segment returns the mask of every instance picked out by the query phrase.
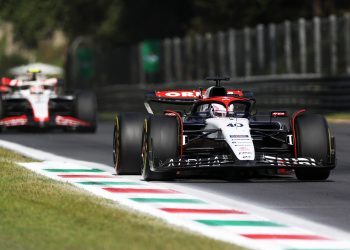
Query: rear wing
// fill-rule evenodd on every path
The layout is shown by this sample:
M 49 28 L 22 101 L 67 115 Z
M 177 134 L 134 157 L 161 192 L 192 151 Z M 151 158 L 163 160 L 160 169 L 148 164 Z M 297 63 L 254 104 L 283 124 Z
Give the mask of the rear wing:
M 206 92 L 206 90 L 163 90 L 159 91 L 155 91 L 146 93 L 146 100 L 150 101 L 167 102 L 182 102 L 186 103 L 191 102 L 195 102 L 195 101 L 203 98 Z M 227 95 L 230 96 L 234 96 L 244 98 L 252 98 L 252 93 L 248 91 L 238 90 L 227 90 Z
M 36 80 L 32 81 L 28 80 L 12 79 L 4 77 L 0 79 L 2 80 L 1 81 L 0 86 L 15 87 L 27 86 L 36 85 L 51 86 L 55 86 L 59 84 L 61 82 L 56 78 L 51 78 L 40 80 Z
M 178 113 L 186 113 L 190 111 L 191 107 L 196 101 L 200 99 L 200 94 L 201 94 L 200 90 L 164 90 L 158 91 L 147 92 L 145 96 L 145 100 L 144 104 L 146 109 L 148 113 L 153 114 L 162 114 L 166 110 L 175 110 L 180 112 Z
M 206 90 L 161 90 L 157 91 L 147 92 L 145 96 L 145 104 L 144 102 L 146 108 L 149 113 L 153 114 L 154 107 L 150 107 L 152 103 L 158 103 L 158 105 L 163 104 L 162 106 L 168 105 L 168 106 L 176 106 L 177 108 L 172 107 L 169 109 L 175 110 L 180 107 L 183 112 L 189 111 L 187 110 L 198 100 L 203 99 L 206 92 Z M 253 93 L 249 91 L 237 90 L 227 90 L 227 96 L 245 98 L 250 99 L 254 99 Z
M 146 93 L 145 98 L 146 96 L 146 101 L 160 102 L 165 103 L 176 103 L 191 104 L 200 99 L 200 90 L 164 90 L 160 91 L 154 91 Z

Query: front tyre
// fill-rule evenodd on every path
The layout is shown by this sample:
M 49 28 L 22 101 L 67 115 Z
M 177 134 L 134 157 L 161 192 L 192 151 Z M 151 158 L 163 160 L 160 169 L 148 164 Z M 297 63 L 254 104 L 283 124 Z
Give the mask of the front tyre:
M 142 151 L 143 164 L 142 169 L 142 176 L 145 181 L 159 181 L 170 180 L 175 179 L 176 171 L 164 172 L 156 172 L 151 169 L 154 167 L 158 167 L 160 163 L 165 161 L 171 158 L 178 158 L 179 156 L 180 137 L 179 136 L 179 125 L 177 120 L 175 117 L 165 116 L 150 116 L 149 118 L 144 120 Z
M 298 157 L 311 157 L 318 161 L 322 161 L 323 165 L 327 165 L 329 161 L 330 149 L 330 134 L 327 122 L 323 116 L 314 114 L 302 114 L 296 118 L 295 123 L 295 130 L 297 153 Z M 295 169 L 296 177 L 300 180 L 316 180 L 314 181 L 326 180 L 330 174 L 330 170 L 326 169 Z

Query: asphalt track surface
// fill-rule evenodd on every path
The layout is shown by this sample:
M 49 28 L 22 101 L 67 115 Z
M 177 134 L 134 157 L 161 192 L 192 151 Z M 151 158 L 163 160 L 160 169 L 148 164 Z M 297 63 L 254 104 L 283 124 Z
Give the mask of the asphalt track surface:
M 256 179 L 245 182 L 229 182 L 222 180 L 184 179 L 176 180 L 176 183 L 189 187 L 218 194 L 227 197 L 239 198 L 245 201 L 251 202 L 255 204 L 260 204 L 264 207 L 278 211 L 296 215 L 305 219 L 327 225 L 350 232 L 350 135 L 350 124 L 331 124 L 331 131 L 336 137 L 337 155 L 338 163 L 337 167 L 332 173 L 328 181 L 324 182 L 302 182 L 298 181 L 293 177 L 287 177 Z M 6 131 L 0 135 L 0 139 L 6 140 L 74 159 L 89 161 L 106 164 L 112 166 L 112 141 L 113 121 L 105 121 L 99 123 L 98 133 L 94 134 L 65 133 L 60 131 L 42 132 L 30 132 Z

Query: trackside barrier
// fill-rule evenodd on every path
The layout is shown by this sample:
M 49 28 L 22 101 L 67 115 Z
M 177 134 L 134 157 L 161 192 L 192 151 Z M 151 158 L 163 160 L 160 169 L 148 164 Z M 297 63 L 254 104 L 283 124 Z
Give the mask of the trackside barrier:
M 227 87 L 253 91 L 256 97 L 258 105 L 257 106 L 258 110 L 279 109 L 286 109 L 293 110 L 303 108 L 322 114 L 334 112 L 345 112 L 350 111 L 350 77 L 324 78 L 307 78 L 291 79 L 281 78 L 274 78 L 270 79 L 257 79 L 243 80 L 238 83 L 232 82 L 225 84 Z M 153 84 L 133 85 L 112 85 L 96 89 L 100 111 L 114 112 L 137 111 L 145 111 L 143 104 L 145 92 L 157 89 L 180 89 L 184 90 L 191 89 L 207 88 L 211 84 L 202 82 L 190 83 Z
M 295 21 L 285 21 L 281 23 L 259 24 L 255 26 L 203 34 L 193 34 L 182 38 L 176 37 L 162 40 L 146 41 L 121 47 L 104 47 L 100 44 L 92 43 L 91 39 L 79 37 L 72 44 L 68 52 L 66 68 L 66 80 L 73 89 L 77 84 L 84 86 L 93 86 L 97 83 L 101 86 L 128 83 L 132 84 L 145 83 L 157 83 L 187 81 L 193 79 L 203 79 L 209 75 L 228 75 L 234 77 L 256 77 L 263 76 L 272 78 L 277 76 L 290 75 L 303 76 L 308 75 L 327 76 L 350 75 L 350 13 L 341 16 L 317 17 L 307 20 L 301 18 Z

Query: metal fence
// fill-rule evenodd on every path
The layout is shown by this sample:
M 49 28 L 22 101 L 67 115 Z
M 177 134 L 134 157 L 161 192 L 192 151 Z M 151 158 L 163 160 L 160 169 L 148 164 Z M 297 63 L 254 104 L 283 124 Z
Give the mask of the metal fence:
M 295 22 L 286 21 L 279 24 L 259 25 L 253 28 L 247 27 L 241 30 L 231 30 L 214 34 L 197 35 L 193 37 L 167 39 L 162 42 L 163 52 L 163 69 L 161 81 L 167 82 L 198 79 L 202 79 L 208 75 L 227 75 L 233 77 L 248 78 L 254 76 L 308 75 L 321 76 L 350 75 L 350 14 L 342 17 L 332 16 L 325 18 L 316 17 L 312 20 L 299 19 Z M 139 80 L 145 83 L 145 78 Z
M 295 111 L 304 108 L 310 111 L 322 114 L 337 112 L 349 112 L 350 108 L 350 77 L 337 77 L 335 78 L 307 78 L 275 80 L 270 79 L 255 81 L 257 80 L 249 81 L 246 80 L 239 83 L 228 83 L 227 87 L 236 89 L 240 89 L 253 91 L 257 101 L 257 106 L 259 111 L 264 111 L 273 109 Z M 108 86 L 96 88 L 96 92 L 98 96 L 99 110 L 114 112 L 145 111 L 144 104 L 144 94 L 148 91 L 166 89 L 199 89 L 199 86 L 205 88 L 209 87 L 211 83 L 204 83 L 194 82 L 192 83 L 177 83 L 175 87 L 174 84 L 140 84 L 136 85 L 122 84 Z
M 255 27 L 249 27 L 239 30 L 231 29 L 225 32 L 198 34 L 181 38 L 171 38 L 159 41 L 160 49 L 158 56 L 160 66 L 158 72 L 150 75 L 144 72 L 143 57 L 141 50 L 141 44 L 120 48 L 100 48 L 94 44 L 95 55 L 94 60 L 94 76 L 89 81 L 99 85 L 105 85 L 156 82 L 175 82 L 199 80 L 211 75 L 222 75 L 229 76 L 235 79 L 244 79 L 264 77 L 281 78 L 300 76 L 316 77 L 342 75 L 350 75 L 350 13 L 340 17 L 332 16 L 325 18 L 316 17 L 311 20 L 300 19 L 293 22 L 287 21 L 277 24 L 272 23 L 267 25 L 260 24 Z M 78 77 L 71 80 L 82 82 L 87 81 Z M 71 50 L 73 57 L 75 52 Z

